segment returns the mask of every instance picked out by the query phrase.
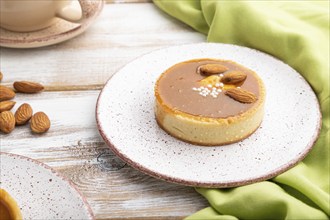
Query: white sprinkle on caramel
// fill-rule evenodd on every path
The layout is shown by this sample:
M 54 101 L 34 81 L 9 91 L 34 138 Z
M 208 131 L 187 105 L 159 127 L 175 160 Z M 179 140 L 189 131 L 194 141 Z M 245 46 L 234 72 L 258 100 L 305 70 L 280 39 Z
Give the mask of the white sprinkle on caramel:
M 222 90 L 222 89 L 219 88 L 221 83 L 220 82 L 218 86 L 216 85 L 214 86 L 210 84 L 207 85 L 207 87 L 201 86 L 197 88 L 195 87 L 192 88 L 193 91 L 197 91 L 199 95 L 204 96 L 202 97 L 211 96 L 214 98 L 217 98 L 220 92 L 221 94 Z

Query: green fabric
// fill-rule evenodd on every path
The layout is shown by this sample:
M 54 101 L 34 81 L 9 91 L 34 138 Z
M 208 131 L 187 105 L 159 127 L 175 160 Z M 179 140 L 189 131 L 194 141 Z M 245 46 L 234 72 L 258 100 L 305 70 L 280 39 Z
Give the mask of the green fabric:
M 287 63 L 298 71 L 310 84 L 318 96 L 323 116 L 321 134 L 313 149 L 303 161 L 293 168 L 282 174 L 270 180 L 245 186 L 228 189 L 213 189 L 197 188 L 196 190 L 208 200 L 211 206 L 194 214 L 186 219 L 329 219 L 330 211 L 330 198 L 329 193 L 330 175 L 329 110 L 329 6 L 329 1 L 236 1 L 204 0 L 154 0 L 155 4 L 164 11 L 189 25 L 198 31 L 207 35 L 207 40 L 211 42 L 218 42 L 241 45 L 256 49 L 270 54 Z

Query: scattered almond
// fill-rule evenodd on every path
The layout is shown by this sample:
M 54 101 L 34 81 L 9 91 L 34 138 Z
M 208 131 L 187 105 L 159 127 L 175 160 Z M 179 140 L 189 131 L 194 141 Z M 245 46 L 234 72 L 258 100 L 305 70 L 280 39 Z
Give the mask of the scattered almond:
M 0 72 L 0 83 L 2 81 L 3 77 L 3 75 L 1 71 Z
M 14 116 L 15 116 L 16 125 L 22 125 L 29 121 L 32 116 L 33 112 L 33 111 L 30 105 L 26 103 L 24 103 L 17 109 Z
M 228 67 L 225 66 L 220 64 L 205 64 L 200 66 L 199 66 L 197 70 L 198 73 L 208 76 L 218 74 L 220 74 L 228 70 Z
M 41 112 L 36 112 L 32 117 L 30 122 L 30 126 L 33 132 L 36 133 L 43 133 L 47 131 L 50 127 L 50 121 L 48 117 L 45 113 Z
M 256 101 L 257 99 L 257 97 L 252 93 L 248 91 L 243 89 L 234 88 L 232 89 L 228 89 L 225 93 L 226 95 L 239 102 L 244 103 L 252 103 Z
M 7 134 L 14 130 L 15 126 L 15 118 L 12 112 L 8 111 L 5 111 L 0 113 L 0 130 L 5 133 Z
M 9 100 L 15 97 L 16 94 L 15 93 L 13 90 L 7 87 L 0 85 L 0 101 L 4 101 Z
M 221 78 L 221 82 L 225 84 L 237 84 L 242 83 L 246 80 L 247 76 L 245 73 L 238 71 L 232 71 L 227 73 Z
M 14 106 L 16 103 L 17 102 L 11 101 L 3 101 L 1 102 L 0 103 L 0 112 L 7 111 L 11 110 Z
M 26 93 L 36 93 L 41 91 L 45 88 L 39 83 L 26 81 L 17 81 L 15 82 L 14 82 L 13 86 L 16 90 L 17 92 Z

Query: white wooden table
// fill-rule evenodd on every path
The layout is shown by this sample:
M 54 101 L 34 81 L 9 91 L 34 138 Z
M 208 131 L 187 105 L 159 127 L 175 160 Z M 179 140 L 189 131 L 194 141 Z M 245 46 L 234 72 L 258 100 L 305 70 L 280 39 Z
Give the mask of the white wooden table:
M 60 172 L 72 181 L 88 200 L 97 219 L 119 219 L 123 218 L 138 219 L 180 219 L 193 213 L 207 206 L 207 201 L 192 188 L 169 183 L 150 177 L 135 170 L 124 163 L 111 152 L 103 141 L 98 132 L 95 120 L 95 106 L 98 95 L 105 82 L 122 66 L 141 55 L 157 49 L 174 45 L 206 41 L 206 37 L 196 32 L 189 27 L 168 16 L 147 0 L 134 0 L 128 1 L 114 0 L 106 4 L 100 16 L 96 21 L 86 32 L 75 38 L 60 44 L 36 49 L 16 49 L 0 48 L 0 67 L 5 77 L 1 84 L 11 86 L 14 81 L 23 80 L 28 80 L 42 83 L 46 88 L 44 92 L 33 95 L 17 94 L 15 99 L 17 103 L 13 110 L 14 112 L 20 104 L 26 102 L 30 103 L 34 110 L 46 112 L 50 118 L 52 123 L 51 129 L 43 135 L 33 135 L 26 126 L 16 128 L 10 135 L 0 134 L 1 142 L 1 151 L 17 154 L 33 158 L 45 163 Z

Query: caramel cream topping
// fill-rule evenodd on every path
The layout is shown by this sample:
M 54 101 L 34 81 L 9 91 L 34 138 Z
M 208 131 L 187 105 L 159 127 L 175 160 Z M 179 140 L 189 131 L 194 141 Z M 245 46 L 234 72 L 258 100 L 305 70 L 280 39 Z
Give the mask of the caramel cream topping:
M 243 113 L 254 106 L 257 102 L 251 103 L 242 103 L 235 100 L 225 94 L 228 89 L 236 88 L 248 91 L 252 93 L 258 98 L 259 96 L 260 87 L 256 74 L 252 71 L 238 64 L 231 61 L 208 59 L 197 59 L 176 64 L 166 71 L 159 79 L 157 83 L 158 93 L 161 98 L 163 103 L 173 109 L 181 111 L 189 114 L 203 117 L 220 118 L 225 118 Z M 247 75 L 245 79 L 241 84 L 228 84 L 221 82 L 221 79 L 232 71 L 237 71 Z M 220 64 L 226 67 L 224 72 L 219 74 L 206 75 L 201 73 L 198 69 L 204 64 Z

